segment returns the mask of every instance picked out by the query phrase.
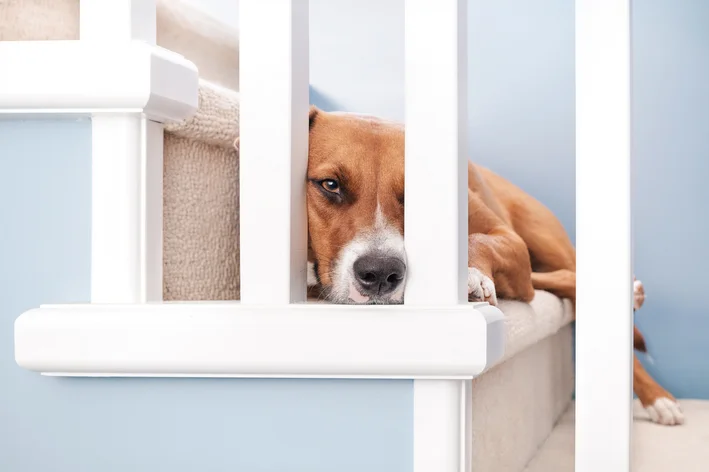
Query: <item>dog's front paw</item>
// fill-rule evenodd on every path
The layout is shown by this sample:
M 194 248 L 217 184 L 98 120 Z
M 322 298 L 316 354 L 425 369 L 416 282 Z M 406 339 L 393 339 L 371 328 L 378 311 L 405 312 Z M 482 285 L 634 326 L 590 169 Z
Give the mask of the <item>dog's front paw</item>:
M 685 419 L 684 415 L 677 401 L 667 397 L 659 397 L 653 404 L 648 406 L 645 408 L 650 417 L 653 422 L 664 425 L 680 425 L 684 423 Z
M 479 269 L 472 267 L 468 267 L 468 293 L 469 301 L 476 302 L 487 302 L 491 305 L 497 305 L 497 300 L 495 286 L 491 278 L 482 273 Z

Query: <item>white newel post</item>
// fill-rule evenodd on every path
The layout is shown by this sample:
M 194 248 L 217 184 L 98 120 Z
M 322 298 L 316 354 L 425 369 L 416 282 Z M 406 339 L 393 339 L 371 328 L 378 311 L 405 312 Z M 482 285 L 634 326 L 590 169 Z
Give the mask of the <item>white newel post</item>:
M 630 1 L 626 0 L 576 0 L 576 68 L 577 278 L 576 383 L 576 472 L 627 472 L 630 468 L 632 409 L 632 290 L 630 154 L 631 148 L 631 75 Z
M 286 304 L 306 301 L 307 224 L 305 202 L 305 191 L 308 148 L 309 65 L 308 30 L 308 0 L 240 0 L 240 142 L 240 224 L 241 302 L 245 304 Z
M 0 42 L 0 114 L 5 115 L 92 116 L 92 256 L 91 299 L 92 303 L 142 303 L 162 300 L 162 183 L 163 123 L 183 120 L 193 115 L 198 105 L 198 72 L 193 64 L 180 55 L 156 46 L 156 0 L 80 0 L 80 41 L 34 41 Z
M 142 109 L 126 113 L 95 113 L 92 117 L 92 232 L 91 299 L 93 303 L 142 303 L 162 300 L 162 271 L 163 125 L 146 117 Z M 155 0 L 117 0 L 110 2 L 99 0 L 82 0 L 80 4 L 80 40 L 97 44 L 103 43 L 126 44 L 132 41 L 143 41 L 146 45 L 155 46 L 156 30 Z M 124 70 L 124 75 L 132 74 L 132 70 Z
M 467 23 L 466 0 L 405 0 L 405 72 L 406 178 L 405 235 L 409 272 L 405 300 L 406 305 L 450 306 L 467 303 L 467 138 Z M 471 380 L 414 380 L 414 472 L 469 472 L 471 465 Z
M 162 300 L 162 195 L 163 123 L 183 120 L 193 115 L 198 105 L 198 72 L 193 64 L 180 55 L 156 46 L 156 0 L 80 0 L 80 41 L 22 41 L 0 42 L 0 114 L 34 116 L 90 116 L 92 120 L 92 254 L 91 299 L 92 303 L 142 303 Z

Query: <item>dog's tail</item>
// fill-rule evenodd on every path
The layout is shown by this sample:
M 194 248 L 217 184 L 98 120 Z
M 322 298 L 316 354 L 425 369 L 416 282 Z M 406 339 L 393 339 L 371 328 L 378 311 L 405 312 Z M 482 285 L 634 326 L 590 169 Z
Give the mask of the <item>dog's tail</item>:
M 644 337 L 643 336 L 637 327 L 634 326 L 633 339 L 633 343 L 634 349 L 647 354 L 647 349 Z

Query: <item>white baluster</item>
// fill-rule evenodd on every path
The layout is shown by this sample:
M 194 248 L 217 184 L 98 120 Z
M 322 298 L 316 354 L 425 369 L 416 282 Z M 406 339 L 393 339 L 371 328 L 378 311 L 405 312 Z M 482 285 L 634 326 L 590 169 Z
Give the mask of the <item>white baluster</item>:
M 576 423 L 576 472 L 627 472 L 630 468 L 632 380 L 632 283 L 630 183 L 631 117 L 630 69 L 631 65 L 630 4 L 629 0 L 576 0 L 576 94 L 577 240 Z
M 241 301 L 246 304 L 303 302 L 306 296 L 307 224 L 305 205 L 305 184 L 308 148 L 309 61 L 308 38 L 308 0 L 241 0 L 239 7 L 240 35 L 240 56 L 239 63 L 241 100 L 240 107 L 240 223 Z
M 467 17 L 465 0 L 407 0 L 405 4 L 405 62 L 406 98 L 405 123 L 406 127 L 405 238 L 409 271 L 405 299 L 405 305 L 449 306 L 467 303 L 467 112 Z M 471 380 L 414 380 L 414 472 L 468 472 L 471 467 L 472 432 L 471 401 Z
M 163 125 L 147 119 L 141 110 L 133 113 L 117 113 L 103 112 L 92 116 L 92 260 L 91 297 L 93 303 L 139 303 L 162 300 L 162 223 Z M 136 40 L 155 45 L 156 11 L 155 0 L 80 0 L 80 40 L 89 42 L 126 43 Z
M 156 0 L 80 0 L 80 39 L 94 41 L 122 41 L 141 40 L 154 45 L 156 41 Z
M 405 240 L 408 262 L 408 275 L 405 303 L 409 305 L 449 305 L 467 302 L 467 142 L 466 138 L 467 118 L 467 27 L 466 0 L 407 0 L 405 4 L 405 71 L 406 91 L 405 104 L 406 146 L 405 217 Z
M 414 380 L 414 472 L 470 472 L 472 465 L 472 380 Z

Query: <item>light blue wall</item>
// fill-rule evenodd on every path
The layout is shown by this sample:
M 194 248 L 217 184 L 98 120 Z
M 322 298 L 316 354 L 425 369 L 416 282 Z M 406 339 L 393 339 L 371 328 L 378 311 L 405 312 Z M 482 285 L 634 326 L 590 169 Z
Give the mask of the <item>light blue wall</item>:
M 89 296 L 90 158 L 90 125 L 88 121 L 0 122 L 0 380 L 0 472 L 148 472 L 241 471 L 266 472 L 410 472 L 412 468 L 412 387 L 409 381 L 318 381 L 195 379 L 73 379 L 47 378 L 18 368 L 13 357 L 13 322 L 20 313 L 42 303 L 87 301 Z
M 704 298 L 707 293 L 709 254 L 707 235 L 709 229 L 709 86 L 709 2 L 694 0 L 644 0 L 633 3 L 634 53 L 634 206 L 636 273 L 646 286 L 647 296 L 646 304 L 636 315 L 637 324 L 646 337 L 654 363 L 645 361 L 648 370 L 676 396 L 709 398 L 709 306 Z

